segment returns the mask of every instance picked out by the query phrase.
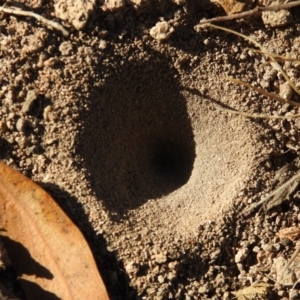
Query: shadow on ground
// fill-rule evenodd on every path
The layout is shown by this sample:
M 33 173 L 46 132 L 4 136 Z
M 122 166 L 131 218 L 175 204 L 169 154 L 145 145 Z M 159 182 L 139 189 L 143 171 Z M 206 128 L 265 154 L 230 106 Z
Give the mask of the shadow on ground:
M 63 190 L 57 185 L 50 183 L 37 183 L 51 195 L 82 232 L 88 243 L 91 249 L 105 285 L 111 300 L 137 299 L 136 291 L 129 286 L 129 279 L 124 269 L 123 263 L 118 260 L 115 253 L 107 250 L 107 244 L 105 239 L 100 235 L 95 233 L 89 222 L 82 205 L 77 202 L 76 198 L 72 196 L 67 192 Z

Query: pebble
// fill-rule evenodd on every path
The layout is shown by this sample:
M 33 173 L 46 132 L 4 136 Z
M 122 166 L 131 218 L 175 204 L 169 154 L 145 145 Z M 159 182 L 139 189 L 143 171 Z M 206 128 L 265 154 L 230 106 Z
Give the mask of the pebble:
M 135 262 L 133 260 L 131 263 L 130 261 L 127 265 L 126 263 L 125 269 L 128 274 L 133 274 L 137 273 L 138 269 Z
M 50 116 L 51 111 L 53 110 L 52 106 L 49 105 L 45 107 L 43 113 L 43 117 L 45 121 L 49 121 L 51 117 Z
M 72 54 L 73 48 L 72 43 L 69 41 L 65 41 L 59 46 L 59 50 L 63 56 L 67 56 Z
M 100 40 L 99 45 L 99 49 L 101 50 L 105 50 L 107 47 L 107 42 L 104 40 Z
M 274 249 L 273 245 L 268 244 L 264 244 L 263 246 L 262 244 L 262 249 L 263 251 L 267 251 L 271 252 L 275 251 L 275 247 Z
M 174 262 L 170 262 L 168 265 L 168 268 L 172 270 L 175 270 L 177 268 L 178 264 L 178 262 L 176 261 L 172 261 Z
M 155 26 L 150 29 L 150 35 L 155 39 L 159 41 L 165 40 L 169 39 L 174 30 L 174 28 L 167 23 L 169 22 L 163 21 L 162 22 L 158 22 Z
M 159 283 L 163 283 L 165 280 L 163 276 L 161 275 L 159 275 L 157 279 Z
M 290 11 L 286 10 L 281 10 L 277 11 L 266 11 L 262 13 L 262 19 L 265 25 L 268 25 L 272 27 L 279 27 L 284 26 L 292 22 L 293 22 L 293 17 Z
M 57 0 L 54 6 L 56 17 L 70 22 L 77 30 L 81 30 L 85 28 L 86 25 L 90 16 L 94 9 L 95 8 L 96 0 L 88 0 L 90 1 L 82 0 Z
M 200 286 L 198 290 L 199 293 L 204 294 L 209 292 L 209 290 L 205 284 L 204 286 Z
M 23 118 L 19 118 L 16 123 L 16 128 L 19 132 L 23 132 L 25 130 L 27 122 Z
M 170 281 L 174 280 L 177 276 L 175 272 L 169 272 L 167 278 L 169 281 Z
M 12 120 L 8 120 L 6 123 L 6 126 L 4 126 L 10 130 L 14 130 L 14 122 Z
M 60 62 L 61 64 L 61 60 L 55 57 L 52 57 L 43 62 L 44 67 L 53 68 L 59 64 Z
M 35 100 L 36 102 L 37 97 L 36 92 L 33 90 L 29 90 L 27 93 L 26 99 L 22 106 L 22 107 L 21 111 L 25 113 L 29 113 L 31 109 L 34 102 Z
M 255 246 L 252 251 L 256 253 L 258 253 L 260 251 L 260 247 L 256 246 Z
M 235 256 L 235 262 L 238 263 L 244 261 L 246 259 L 249 252 L 249 249 L 247 248 L 243 248 L 239 250 Z
M 277 252 L 281 250 L 281 244 L 279 243 L 276 243 L 272 244 L 272 246 L 274 250 L 272 250 Z
M 167 260 L 167 256 L 163 254 L 158 254 L 154 256 L 155 261 L 159 264 L 165 263 Z
M 212 261 L 216 260 L 219 256 L 221 252 L 221 249 L 216 249 L 215 251 L 210 254 L 210 257 Z
M 293 90 L 289 84 L 290 83 L 286 82 L 282 84 L 281 84 L 279 88 L 280 89 L 279 91 L 280 97 L 281 95 L 284 99 L 289 100 L 291 99 L 293 94 Z

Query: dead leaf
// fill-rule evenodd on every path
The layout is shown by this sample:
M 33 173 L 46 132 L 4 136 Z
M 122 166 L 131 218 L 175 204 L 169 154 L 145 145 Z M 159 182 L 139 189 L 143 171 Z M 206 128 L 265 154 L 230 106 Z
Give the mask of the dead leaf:
M 17 273 L 27 298 L 31 300 L 38 300 L 43 299 L 52 300 L 56 299 L 71 300 L 96 299 L 109 300 L 106 289 L 97 269 L 94 259 L 86 241 L 80 231 L 47 193 L 35 183 L 11 168 L 0 162 L 0 227 L 4 243 L 10 257 L 12 265 Z
M 268 297 L 270 290 L 270 286 L 272 285 L 262 282 L 260 283 L 255 283 L 251 286 L 247 287 L 241 289 L 236 292 L 232 292 L 233 296 L 234 294 L 238 300 L 242 300 L 249 299 L 254 300 L 254 299 L 258 300 L 262 300 L 269 299 L 266 297 Z
M 280 239 L 284 239 L 284 238 L 288 239 L 292 241 L 297 240 L 300 236 L 300 229 L 297 227 L 287 227 L 289 228 L 284 228 L 280 230 L 277 234 L 277 235 Z

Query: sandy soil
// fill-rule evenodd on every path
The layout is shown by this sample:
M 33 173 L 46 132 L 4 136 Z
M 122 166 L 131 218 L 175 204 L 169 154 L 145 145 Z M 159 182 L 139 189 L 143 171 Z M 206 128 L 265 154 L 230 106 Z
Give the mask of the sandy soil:
M 281 181 L 294 175 L 298 167 L 286 169 L 298 156 L 300 119 L 251 119 L 228 112 L 227 108 L 254 114 L 285 115 L 298 113 L 298 107 L 278 102 L 224 79 L 232 76 L 296 102 L 300 98 L 285 82 L 281 72 L 271 66 L 268 58 L 254 51 L 252 45 L 240 37 L 217 30 L 196 26 L 201 19 L 225 14 L 221 7 L 208 3 L 201 7 L 163 3 L 137 8 L 129 5 L 113 11 L 97 2 L 80 1 L 73 7 L 70 1 L 46 1 L 30 0 L 12 4 L 61 22 L 72 33 L 67 37 L 31 18 L 0 13 L 0 158 L 38 183 L 51 194 L 86 236 L 112 299 L 234 299 L 233 292 L 256 282 L 268 284 L 268 295 L 256 291 L 258 299 L 285 299 L 296 279 L 278 282 L 277 258 L 288 259 L 294 251 L 297 242 L 282 241 L 276 235 L 280 229 L 298 225 L 300 218 L 297 188 L 288 191 L 279 202 L 286 201 L 268 211 L 257 211 L 246 218 L 238 215 L 243 209 L 260 200 Z M 293 8 L 288 17 L 254 16 L 248 19 L 227 22 L 222 25 L 246 34 L 262 44 L 270 52 L 298 58 L 300 41 L 299 8 Z M 299 87 L 299 62 L 282 61 L 281 65 L 295 84 Z M 162 21 L 168 22 L 162 36 L 152 29 Z M 292 296 L 297 297 L 297 288 Z

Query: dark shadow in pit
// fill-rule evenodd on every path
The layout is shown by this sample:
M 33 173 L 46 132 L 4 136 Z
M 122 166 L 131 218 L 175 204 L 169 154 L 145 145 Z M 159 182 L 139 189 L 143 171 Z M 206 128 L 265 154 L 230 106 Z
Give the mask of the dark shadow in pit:
M 77 153 L 82 157 L 89 174 L 92 186 L 98 198 L 103 201 L 109 210 L 120 215 L 125 214 L 127 210 L 139 207 L 149 199 L 159 198 L 172 192 L 187 183 L 191 174 L 195 157 L 195 143 L 190 119 L 187 111 L 186 100 L 181 94 L 180 89 L 179 76 L 175 69 L 170 67 L 171 61 L 157 53 L 145 61 L 132 61 L 120 66 L 116 66 L 116 71 L 108 77 L 101 89 L 94 89 L 91 93 L 86 114 L 81 117 L 85 125 L 79 136 Z

